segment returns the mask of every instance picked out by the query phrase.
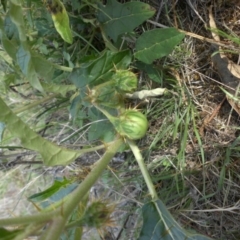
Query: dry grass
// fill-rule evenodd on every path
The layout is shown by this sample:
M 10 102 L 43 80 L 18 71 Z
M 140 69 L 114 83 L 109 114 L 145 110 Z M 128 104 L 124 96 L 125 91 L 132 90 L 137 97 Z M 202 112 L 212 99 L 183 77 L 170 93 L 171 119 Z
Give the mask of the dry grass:
M 178 92 L 185 103 L 181 106 L 181 112 L 185 111 L 191 101 L 194 107 L 195 127 L 191 120 L 188 126 L 188 135 L 184 151 L 184 160 L 180 158 L 181 144 L 182 138 L 177 138 L 173 141 L 171 137 L 166 141 L 167 134 L 157 142 L 150 154 L 149 165 L 153 161 L 162 163 L 154 167 L 153 174 L 157 180 L 156 184 L 160 185 L 159 190 L 159 196 L 167 196 L 165 201 L 169 206 L 171 211 L 186 228 L 193 228 L 198 232 L 209 236 L 215 239 L 227 239 L 231 240 L 240 238 L 239 232 L 240 206 L 239 202 L 240 196 L 239 192 L 240 180 L 238 171 L 240 166 L 239 155 L 239 116 L 231 107 L 225 98 L 225 94 L 219 88 L 222 84 L 218 74 L 212 65 L 211 56 L 212 52 L 210 43 L 187 36 L 183 44 L 164 62 L 167 67 L 172 66 L 171 71 L 182 90 Z M 208 21 L 208 8 L 210 4 L 214 4 L 217 27 L 226 33 L 240 36 L 240 4 L 237 0 L 234 5 L 232 1 L 197 1 L 170 1 L 160 4 L 153 2 L 154 7 L 161 10 L 160 17 L 156 16 L 159 24 L 177 27 L 185 31 L 200 35 L 204 38 L 211 38 L 211 32 L 206 29 Z M 164 125 L 163 130 L 170 124 L 174 124 L 174 110 L 166 123 L 166 117 L 159 117 L 153 121 L 151 132 L 156 133 Z M 178 189 L 168 186 L 177 175 L 181 175 L 177 180 L 180 184 Z M 239 53 L 227 55 L 228 57 L 237 63 Z M 167 188 L 176 199 L 168 195 L 164 195 Z M 168 168 L 163 167 L 163 159 L 168 161 Z M 184 161 L 184 169 L 179 166 L 180 161 Z M 222 39 L 222 42 L 230 44 L 227 39 Z M 179 128 L 179 134 L 184 130 Z M 168 132 L 171 136 L 171 127 Z M 197 129 L 199 136 L 195 133 Z M 171 174 L 175 176 L 170 178 Z

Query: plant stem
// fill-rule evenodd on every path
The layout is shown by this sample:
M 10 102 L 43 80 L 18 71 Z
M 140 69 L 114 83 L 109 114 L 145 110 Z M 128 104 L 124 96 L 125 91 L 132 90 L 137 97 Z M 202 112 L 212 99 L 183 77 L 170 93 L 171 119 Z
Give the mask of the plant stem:
M 119 119 L 115 117 L 108 113 L 108 111 L 107 111 L 101 107 L 96 104 L 93 105 L 106 116 L 108 120 L 112 123 L 115 128 L 116 128 L 116 124 L 119 120 Z
M 87 153 L 92 152 L 103 149 L 107 146 L 103 144 L 104 145 L 100 145 L 88 148 L 84 148 L 80 150 L 79 149 L 79 153 L 83 154 Z
M 60 212 L 58 211 L 52 211 L 48 212 L 43 212 L 33 215 L 28 216 L 24 216 L 12 218 L 6 218 L 0 219 L 0 226 L 20 225 L 29 224 L 34 223 L 32 222 L 37 223 L 46 222 L 50 220 Z
M 41 238 L 41 240 L 46 240 L 59 239 L 60 236 L 69 217 L 77 206 L 94 184 L 107 166 L 112 158 L 116 153 L 120 147 L 123 143 L 123 139 L 119 138 L 109 145 L 105 153 L 101 159 L 96 163 L 95 164 L 92 170 L 83 181 L 75 191 L 71 194 L 71 198 L 62 205 L 61 210 L 61 218 L 60 216 L 54 219 L 53 220 L 46 233 Z
M 145 181 L 147 185 L 148 189 L 153 201 L 159 200 L 154 186 L 152 182 L 151 178 L 147 169 L 144 163 L 144 161 L 141 153 L 138 147 L 134 141 L 127 139 L 127 143 L 128 143 L 135 157 L 140 169 Z
M 60 237 L 61 233 L 64 228 L 66 220 L 66 219 L 62 218 L 64 217 L 59 216 L 54 219 L 53 220 L 50 225 L 48 229 L 45 231 L 44 232 L 40 238 L 40 240 L 55 240 L 60 239 Z
M 109 163 L 120 147 L 123 143 L 123 141 L 120 137 L 119 139 L 115 140 L 112 144 L 108 146 L 108 148 L 102 158 L 97 161 L 94 165 L 93 169 L 92 170 L 83 181 L 72 195 L 72 197 L 71 201 L 67 202 L 63 209 L 64 213 L 64 215 L 69 215 L 79 203 L 85 195 L 90 189 L 100 176 Z
M 57 64 L 53 64 L 53 66 L 57 69 L 67 72 L 72 72 L 73 68 L 71 67 L 62 66 Z

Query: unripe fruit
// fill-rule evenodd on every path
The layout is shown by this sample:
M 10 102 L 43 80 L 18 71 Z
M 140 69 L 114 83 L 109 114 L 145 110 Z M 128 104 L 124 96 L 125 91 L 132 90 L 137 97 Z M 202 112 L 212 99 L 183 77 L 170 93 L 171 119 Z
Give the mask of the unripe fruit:
M 116 90 L 121 93 L 130 93 L 136 90 L 137 86 L 137 76 L 132 72 L 128 70 L 117 70 L 116 74 L 114 75 L 114 79 L 116 82 Z
M 147 132 L 148 124 L 147 118 L 140 112 L 136 110 L 134 110 L 130 109 L 132 110 L 127 110 L 120 115 L 118 120 L 117 123 L 114 124 L 116 129 L 121 136 L 126 137 L 130 139 L 135 140 L 139 139 L 145 136 L 146 132 Z

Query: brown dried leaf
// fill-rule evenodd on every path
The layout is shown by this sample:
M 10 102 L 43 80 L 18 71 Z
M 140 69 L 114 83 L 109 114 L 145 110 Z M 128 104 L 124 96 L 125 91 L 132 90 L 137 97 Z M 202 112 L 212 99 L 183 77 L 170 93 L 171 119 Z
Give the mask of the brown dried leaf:
M 240 66 L 236 64 L 227 58 L 225 54 L 221 52 L 218 52 L 222 50 L 215 45 L 213 45 L 213 48 L 218 51 L 212 55 L 212 60 L 215 67 L 221 78 L 221 80 L 226 87 L 228 87 L 228 92 L 229 92 L 234 96 L 238 97 L 238 92 L 237 90 L 240 83 Z M 229 103 L 238 114 L 240 115 L 240 106 L 234 99 L 227 96 L 227 99 Z M 217 29 L 215 21 L 212 14 L 212 5 L 209 9 L 209 24 L 210 28 L 215 29 Z M 219 41 L 220 41 L 220 37 L 215 33 L 212 32 L 212 36 L 214 40 Z

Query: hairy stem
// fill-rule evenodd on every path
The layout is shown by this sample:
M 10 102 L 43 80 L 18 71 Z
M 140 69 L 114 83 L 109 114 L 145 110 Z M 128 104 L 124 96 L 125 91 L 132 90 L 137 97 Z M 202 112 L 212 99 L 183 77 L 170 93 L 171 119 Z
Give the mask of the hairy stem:
M 61 210 L 61 216 L 58 217 L 54 219 L 53 220 L 50 225 L 46 232 L 41 238 L 42 239 L 52 239 L 59 239 L 61 233 L 64 228 L 69 217 L 80 202 L 88 192 L 100 176 L 109 163 L 112 158 L 116 153 L 120 147 L 123 143 L 123 139 L 119 138 L 109 145 L 105 153 L 101 159 L 96 163 L 95 164 L 92 170 L 87 176 L 84 180 L 75 191 L 71 194 L 71 198 L 70 198 L 62 205 Z
M 53 64 L 53 66 L 57 69 L 67 72 L 72 72 L 73 68 L 71 67 L 62 66 L 57 64 Z
M 158 200 L 158 197 L 155 188 L 153 184 L 150 176 L 148 171 L 146 167 L 141 153 L 138 147 L 134 141 L 127 139 L 127 143 L 128 143 L 133 153 L 138 164 L 145 181 L 148 188 L 148 189 L 153 201 Z
M 50 220 L 55 216 L 57 215 L 59 211 L 52 211 L 50 212 L 44 212 L 33 215 L 28 216 L 24 216 L 11 218 L 6 218 L 0 219 L 0 226 L 21 225 L 28 224 L 34 223 L 32 222 L 37 223 L 46 222 Z

